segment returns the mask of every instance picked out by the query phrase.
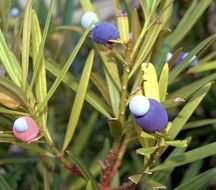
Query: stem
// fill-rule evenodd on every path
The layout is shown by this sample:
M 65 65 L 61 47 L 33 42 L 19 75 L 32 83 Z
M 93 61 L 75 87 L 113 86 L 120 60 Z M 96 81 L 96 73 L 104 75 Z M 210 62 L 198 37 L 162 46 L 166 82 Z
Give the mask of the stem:
M 121 121 L 122 127 L 124 127 L 125 121 L 125 112 L 127 100 L 127 94 L 128 80 L 129 72 L 129 68 L 127 65 L 125 68 L 124 66 L 122 81 L 122 88 L 121 97 L 120 106 L 119 119 L 120 123 Z
M 43 134 L 43 136 L 47 144 L 50 148 L 54 156 L 62 163 L 65 168 L 69 170 L 76 175 L 83 177 L 78 167 L 73 164 L 72 164 L 66 159 L 65 158 L 62 152 L 59 151 L 54 144 L 52 140 L 49 136 L 46 131 L 42 130 Z M 27 105 L 30 114 L 34 119 L 39 126 L 41 126 L 41 125 L 34 109 L 33 108 L 35 107 L 30 104 Z M 44 127 L 39 127 L 40 129 L 44 129 Z
M 78 167 L 73 164 L 72 164 L 66 159 L 65 158 L 63 154 L 63 153 L 60 152 L 53 143 L 50 139 L 46 133 L 44 133 L 44 137 L 46 142 L 50 148 L 53 154 L 63 165 L 65 168 L 69 170 L 76 175 L 81 176 L 79 177 L 83 177 Z
M 125 55 L 125 60 L 123 70 L 122 81 L 121 98 L 120 105 L 119 120 L 122 126 L 123 129 L 125 125 L 125 115 L 127 100 L 128 88 L 128 84 L 130 68 L 130 56 L 129 45 L 127 44 L 125 44 L 125 49 L 124 47 Z

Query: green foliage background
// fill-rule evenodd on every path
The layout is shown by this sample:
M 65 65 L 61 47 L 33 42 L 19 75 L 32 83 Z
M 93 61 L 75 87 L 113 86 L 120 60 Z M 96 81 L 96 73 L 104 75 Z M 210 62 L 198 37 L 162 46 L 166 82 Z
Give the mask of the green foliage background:
M 94 43 L 89 36 L 90 28 L 84 31 L 80 26 L 80 16 L 75 17 L 77 12 L 94 11 L 100 16 L 101 20 L 105 17 L 95 2 L 87 0 L 74 1 L 70 0 L 51 2 L 48 7 L 42 0 L 29 0 L 27 7 L 21 8 L 16 0 L 0 0 L 0 61 L 5 74 L 0 76 L 0 181 L 0 190 L 15 189 L 47 190 L 72 189 L 106 189 L 102 184 L 105 175 L 110 180 L 106 187 L 108 189 L 126 189 L 126 185 L 134 184 L 135 189 L 145 189 L 164 188 L 177 190 L 184 189 L 214 189 L 216 176 L 215 161 L 216 148 L 215 137 L 216 123 L 215 104 L 216 89 L 214 83 L 216 78 L 215 45 L 215 39 L 214 28 L 210 28 L 214 14 L 212 10 L 216 4 L 210 0 L 177 1 L 167 0 L 140 0 L 135 3 L 125 0 L 110 1 L 110 6 L 113 11 L 112 21 L 116 23 L 122 36 L 119 43 L 114 42 L 112 50 L 102 45 Z M 150 134 L 143 131 L 138 127 L 129 113 L 127 106 L 128 101 L 134 92 L 142 93 L 146 96 L 160 100 L 169 114 L 169 124 L 163 132 Z M 23 143 L 16 139 L 11 132 L 14 120 L 18 117 L 28 115 L 34 118 L 41 130 L 39 139 L 30 143 Z M 189 51 L 188 56 L 178 65 L 171 67 L 181 51 Z M 115 16 L 119 10 L 127 12 L 129 24 L 127 29 L 127 19 Z M 189 60 L 196 55 L 199 63 L 192 68 L 189 64 Z M 19 16 L 13 17 L 10 12 L 14 6 L 20 9 Z M 168 52 L 174 52 L 173 58 L 165 65 L 165 60 Z M 111 177 L 107 173 L 116 163 L 119 164 Z M 133 40 L 127 40 L 128 29 L 133 34 Z M 138 9 L 132 9 L 134 3 Z M 72 168 L 72 163 L 76 165 L 76 169 Z

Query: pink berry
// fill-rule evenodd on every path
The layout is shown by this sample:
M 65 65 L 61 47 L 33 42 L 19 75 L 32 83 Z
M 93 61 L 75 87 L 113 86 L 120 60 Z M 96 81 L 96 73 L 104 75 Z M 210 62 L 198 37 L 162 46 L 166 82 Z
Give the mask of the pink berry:
M 15 121 L 13 127 L 13 134 L 20 140 L 24 142 L 30 142 L 35 139 L 38 135 L 40 131 L 37 125 L 34 120 L 30 117 L 24 116 L 25 117 L 21 117 L 16 120 Z

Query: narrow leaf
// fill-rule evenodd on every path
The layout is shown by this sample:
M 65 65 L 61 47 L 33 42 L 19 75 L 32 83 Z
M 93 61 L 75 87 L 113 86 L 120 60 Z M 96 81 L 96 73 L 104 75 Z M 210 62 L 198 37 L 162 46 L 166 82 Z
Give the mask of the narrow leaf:
M 145 40 L 145 42 L 140 48 L 140 50 L 136 60 L 130 73 L 129 78 L 135 73 L 140 66 L 144 59 L 145 62 L 147 56 L 148 56 L 155 42 L 156 41 L 159 34 L 162 28 L 162 24 L 158 22 L 159 23 L 156 23 L 149 29 L 147 34 L 144 40 Z M 143 33 L 139 34 L 142 35 L 142 34 Z
M 208 92 L 211 86 L 211 83 L 209 83 L 207 84 L 196 92 L 192 98 L 187 103 L 178 114 L 176 118 L 174 119 L 173 124 L 173 125 L 168 132 L 168 134 L 167 135 L 171 138 L 169 139 L 174 139 L 176 136 L 180 131 L 183 127 L 184 125 L 190 117 L 194 111 L 206 95 Z
M 209 125 L 211 125 L 216 124 L 216 119 L 205 119 L 203 120 L 193 121 L 188 123 L 184 125 L 183 130 L 195 128 L 204 126 Z
M 0 29 L 0 59 L 2 63 L 3 64 L 6 71 L 9 76 L 14 83 L 19 86 L 21 85 L 21 70 L 20 66 L 17 61 L 14 61 L 15 57 L 10 51 L 8 48 L 7 44 L 3 35 L 2 31 Z M 15 69 L 18 68 L 20 69 Z
M 160 76 L 159 83 L 160 100 L 161 102 L 165 101 L 167 93 L 168 84 L 169 70 L 169 68 L 167 62 L 164 66 Z
M 82 174 L 86 180 L 88 180 L 89 181 L 90 179 L 94 190 L 99 190 L 99 188 L 96 181 L 95 180 L 93 176 L 84 164 L 76 155 L 70 152 L 66 152 L 68 153 L 70 157 L 73 161 L 79 168 L 82 173 Z
M 136 152 L 137 154 L 149 157 L 155 150 L 157 150 L 158 147 L 156 146 L 154 147 L 148 147 L 137 149 Z
M 7 182 L 3 177 L 4 176 L 0 176 L 0 189 L 5 190 L 12 190 L 12 189 Z
M 211 0 L 203 0 L 197 1 L 199 0 L 193 0 L 192 4 L 191 2 L 190 8 L 187 11 L 179 24 L 172 34 L 170 35 L 169 40 L 170 47 L 173 47 L 181 41 L 194 25 L 200 17 L 212 2 Z
M 171 168 L 175 168 L 175 167 L 187 164 L 193 162 L 197 160 L 203 159 L 205 158 L 216 154 L 216 143 L 213 143 L 206 145 L 199 148 L 194 149 L 186 152 L 183 154 L 172 158 L 167 160 L 163 163 L 161 165 L 157 166 L 150 171 L 157 171 Z
M 91 71 L 94 59 L 94 50 L 92 50 L 89 55 L 86 61 L 85 66 L 83 71 L 78 89 L 75 100 L 73 104 L 73 105 L 69 120 L 67 127 L 66 133 L 62 150 L 65 151 L 65 150 L 69 144 L 72 139 L 79 120 L 80 115 L 82 107 L 84 102 L 85 96 L 90 78 Z
M 144 92 L 146 97 L 156 99 L 154 100 L 160 101 L 159 87 L 157 77 L 156 72 L 153 65 L 150 63 L 144 63 L 142 64 L 143 78 L 143 84 Z
M 202 50 L 215 41 L 216 37 L 216 35 L 212 35 L 214 36 L 208 37 L 208 38 L 204 40 L 200 43 L 186 56 L 182 62 L 174 67 L 170 73 L 169 79 L 169 83 L 173 82 L 174 79 L 187 67 L 190 63 L 190 59 L 195 55 L 196 55 Z
M 22 85 L 23 89 L 26 89 L 27 85 L 27 81 L 29 65 L 29 59 L 30 49 L 30 45 L 31 27 L 32 9 L 32 0 L 29 0 L 26 9 L 24 17 L 23 31 L 22 48 Z
M 110 76 L 105 69 L 105 75 L 106 79 L 109 92 L 109 95 L 113 111 L 114 117 L 117 118 L 119 114 L 119 110 L 120 98 L 120 93 Z
M 47 90 L 46 73 L 45 62 L 43 52 L 41 57 L 39 70 L 37 73 L 37 79 L 35 83 L 35 91 L 37 102 L 37 103 L 41 103 L 43 101 L 47 94 Z M 37 16 L 34 10 L 32 13 L 32 48 L 33 62 L 34 72 L 36 72 L 35 70 L 37 58 L 40 46 L 41 40 L 41 33 L 39 24 Z M 43 129 L 46 127 L 47 113 L 47 105 L 45 105 L 41 113 L 41 121 Z
M 198 64 L 195 66 L 191 68 L 186 72 L 188 73 L 197 73 L 206 71 L 215 70 L 216 68 L 216 61 L 210 61 L 212 62 L 201 63 L 203 64 Z
M 175 190 L 183 190 L 200 189 L 206 189 L 205 187 L 208 183 L 208 181 L 214 178 L 215 178 L 216 174 L 216 168 L 213 168 L 209 170 L 191 179 L 190 179 L 185 183 L 181 185 L 174 189 Z
M 87 144 L 88 144 L 90 136 L 93 130 L 93 128 L 96 122 L 98 117 L 98 113 L 97 112 L 93 112 L 91 116 L 89 118 L 86 124 L 84 129 L 79 131 L 79 132 L 76 136 L 73 144 L 71 150 L 71 152 L 74 152 L 78 157 L 81 154 Z M 85 130 L 84 134 L 83 131 L 83 130 Z
M 52 96 L 56 90 L 59 85 L 62 81 L 67 72 L 74 60 L 81 47 L 85 40 L 90 30 L 91 25 L 83 34 L 73 51 L 67 60 L 58 76 L 57 77 L 53 84 L 49 90 L 46 97 L 45 97 L 43 101 L 38 107 L 38 111 L 42 111 L 40 110 L 46 105 L 48 101 Z
M 104 103 L 100 97 L 96 95 L 93 91 L 88 90 L 85 98 L 88 103 L 100 113 L 106 117 L 107 118 L 111 118 L 111 109 Z M 78 87 L 79 83 L 78 82 L 72 74 L 67 73 L 63 78 L 62 81 L 70 88 L 74 91 L 77 92 Z M 48 61 L 47 63 L 46 61 L 46 66 L 47 70 L 51 72 L 51 73 L 57 77 L 60 75 L 61 69 L 52 61 Z
M 47 36 L 48 31 L 54 7 L 54 0 L 51 0 L 50 5 L 47 16 L 44 30 L 43 35 L 41 40 L 41 37 L 37 37 L 39 38 L 37 42 L 38 43 L 36 49 L 37 47 L 37 55 L 35 55 L 34 66 L 34 70 L 30 86 L 30 89 L 32 89 L 36 79 L 38 75 L 39 70 L 42 75 L 42 72 L 44 75 L 44 70 L 42 71 L 40 71 L 41 68 L 42 70 L 44 66 L 43 59 L 43 51 L 45 43 Z M 35 18 L 35 27 L 38 27 L 34 29 L 36 29 L 39 33 L 39 27 L 37 26 L 38 24 Z M 44 78 L 43 76 L 43 80 L 44 82 Z M 40 34 L 41 33 L 37 34 L 40 35 Z

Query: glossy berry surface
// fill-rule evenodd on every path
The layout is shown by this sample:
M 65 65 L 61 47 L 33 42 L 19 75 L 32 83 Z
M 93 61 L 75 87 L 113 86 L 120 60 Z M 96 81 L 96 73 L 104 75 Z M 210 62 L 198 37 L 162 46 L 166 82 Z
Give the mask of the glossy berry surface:
M 101 22 L 100 22 L 94 25 L 96 26 L 92 29 L 91 34 L 91 38 L 98 43 L 105 44 L 106 44 L 110 41 L 108 40 L 114 40 L 118 38 L 119 38 L 119 33 L 117 27 L 114 25 L 105 21 Z
M 162 131 L 166 126 L 168 122 L 168 116 L 166 111 L 162 105 L 157 101 L 153 99 L 149 99 L 150 103 L 150 108 L 148 112 L 144 115 L 142 116 L 138 116 L 134 115 L 134 117 L 137 123 L 144 131 L 151 132 Z
M 16 120 L 15 121 L 13 127 L 13 134 L 20 140 L 24 142 L 29 142 L 33 140 L 37 137 L 39 133 L 39 129 L 37 125 L 34 120 L 30 117 L 24 116 L 26 117 L 21 117 Z

